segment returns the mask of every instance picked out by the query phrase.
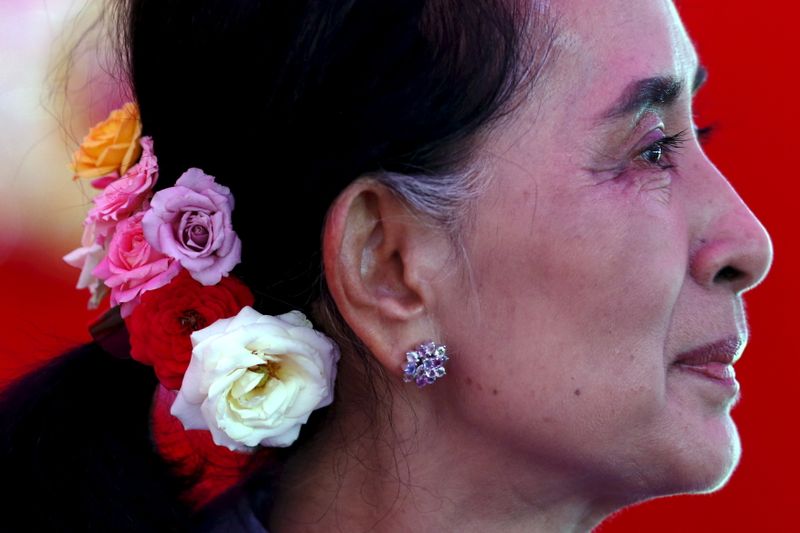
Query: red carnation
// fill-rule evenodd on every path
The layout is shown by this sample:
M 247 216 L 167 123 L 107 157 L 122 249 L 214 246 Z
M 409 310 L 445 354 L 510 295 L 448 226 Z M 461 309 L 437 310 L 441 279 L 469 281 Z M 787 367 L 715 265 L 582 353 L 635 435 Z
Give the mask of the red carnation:
M 165 286 L 159 289 L 143 293 L 140 303 L 125 321 L 130 336 L 131 356 L 141 363 L 153 366 L 158 378 L 166 389 L 179 390 L 191 357 L 192 348 L 190 333 L 202 329 L 219 319 L 233 317 L 244 307 L 253 305 L 254 299 L 247 286 L 234 277 L 224 277 L 217 285 L 205 286 L 193 279 L 187 271 L 183 270 Z

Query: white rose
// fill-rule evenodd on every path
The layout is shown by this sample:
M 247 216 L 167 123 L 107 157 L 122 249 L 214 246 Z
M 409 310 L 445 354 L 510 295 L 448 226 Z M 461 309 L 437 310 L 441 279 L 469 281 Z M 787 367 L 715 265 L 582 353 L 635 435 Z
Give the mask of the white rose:
M 94 269 L 106 255 L 106 251 L 103 246 L 97 243 L 95 237 L 95 228 L 94 224 L 89 224 L 85 226 L 82 238 L 81 247 L 72 251 L 63 257 L 64 261 L 71 266 L 81 269 L 81 271 L 76 288 L 81 289 L 88 288 L 92 296 L 91 297 L 88 305 L 89 309 L 96 309 L 107 291 L 107 289 L 103 282 L 96 277 L 92 273 Z
M 291 445 L 297 438 L 302 424 L 306 423 L 311 411 L 331 404 L 339 351 L 334 342 L 315 330 L 303 314 L 296 310 L 276 317 L 261 314 L 249 307 L 244 307 L 236 317 L 216 321 L 207 328 L 192 333 L 192 357 L 177 397 L 170 412 L 179 419 L 185 428 L 210 430 L 215 443 L 236 451 L 246 451 L 255 446 L 284 447 Z

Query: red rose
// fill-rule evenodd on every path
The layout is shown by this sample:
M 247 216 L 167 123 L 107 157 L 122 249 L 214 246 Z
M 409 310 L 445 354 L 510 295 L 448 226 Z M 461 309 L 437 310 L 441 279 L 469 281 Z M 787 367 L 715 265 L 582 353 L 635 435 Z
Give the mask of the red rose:
M 162 387 L 158 387 L 154 400 L 151 426 L 153 439 L 157 449 L 165 461 L 172 466 L 173 472 L 189 482 L 182 496 L 184 501 L 199 509 L 244 479 L 251 473 L 266 465 L 273 455 L 271 449 L 263 448 L 254 453 L 243 453 L 231 451 L 225 447 L 214 444 L 210 432 L 206 431 L 185 430 L 181 422 L 169 412 L 176 395 L 176 391 L 167 391 Z
M 179 389 L 191 357 L 192 347 L 190 336 L 192 332 L 204 328 L 219 319 L 233 317 L 244 307 L 253 305 L 254 299 L 248 288 L 240 281 L 232 277 L 224 277 L 217 285 L 205 286 L 194 280 L 188 272 L 183 270 L 165 286 L 159 289 L 143 293 L 139 304 L 125 321 L 130 336 L 131 356 L 141 363 L 153 366 L 156 374 L 163 386 L 171 390 Z

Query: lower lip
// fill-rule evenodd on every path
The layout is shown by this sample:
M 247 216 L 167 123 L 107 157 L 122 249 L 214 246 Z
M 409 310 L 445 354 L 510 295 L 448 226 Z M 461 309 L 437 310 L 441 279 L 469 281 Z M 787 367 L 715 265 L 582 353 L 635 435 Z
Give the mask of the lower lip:
M 739 384 L 735 377 L 735 372 L 732 365 L 718 362 L 710 362 L 699 365 L 676 364 L 677 367 L 697 375 L 705 379 L 722 387 L 730 389 L 734 393 L 739 391 Z

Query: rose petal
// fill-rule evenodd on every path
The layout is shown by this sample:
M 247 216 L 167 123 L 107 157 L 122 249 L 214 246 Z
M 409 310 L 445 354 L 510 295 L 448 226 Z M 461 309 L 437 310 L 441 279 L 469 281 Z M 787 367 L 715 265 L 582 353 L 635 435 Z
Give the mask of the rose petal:
M 232 449 L 248 450 L 257 445 L 285 446 L 294 441 L 313 410 L 329 404 L 332 398 L 338 349 L 331 341 L 312 329 L 306 318 L 299 312 L 276 317 L 264 316 L 246 306 L 235 318 L 220 320 L 192 335 L 193 350 L 191 361 L 184 377 L 179 396 L 182 402 L 175 416 L 184 417 L 194 426 L 200 415 L 216 443 Z M 256 368 L 268 363 L 277 365 L 277 374 L 267 376 Z

